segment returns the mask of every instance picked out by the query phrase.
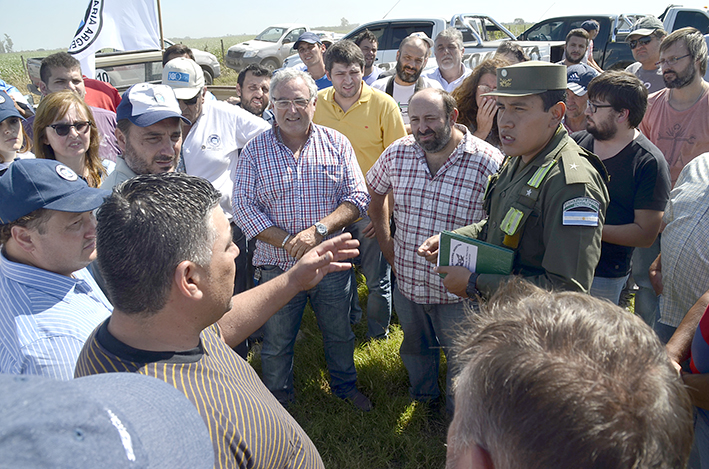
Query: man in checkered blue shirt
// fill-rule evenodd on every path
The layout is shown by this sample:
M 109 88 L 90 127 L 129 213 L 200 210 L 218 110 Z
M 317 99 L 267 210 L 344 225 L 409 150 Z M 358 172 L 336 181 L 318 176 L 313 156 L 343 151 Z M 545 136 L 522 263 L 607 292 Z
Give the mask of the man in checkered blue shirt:
M 259 269 L 261 282 L 273 280 L 294 265 L 304 254 L 366 213 L 369 197 L 363 177 L 350 142 L 340 132 L 311 123 L 317 103 L 317 87 L 309 74 L 288 68 L 275 75 L 271 84 L 270 97 L 276 120 L 275 127 L 252 139 L 242 151 L 235 175 L 233 200 L 234 218 L 248 237 L 258 239 L 252 264 Z M 310 300 L 324 338 L 325 355 L 331 379 L 331 388 L 336 396 L 349 400 L 359 409 L 369 411 L 372 403 L 355 387 L 357 376 L 353 360 L 354 336 L 349 324 L 350 272 L 330 273 L 314 288 L 297 295 L 264 325 L 264 338 L 261 356 L 264 383 L 280 402 L 287 405 L 294 400 L 293 377 L 294 344 L 306 303 Z

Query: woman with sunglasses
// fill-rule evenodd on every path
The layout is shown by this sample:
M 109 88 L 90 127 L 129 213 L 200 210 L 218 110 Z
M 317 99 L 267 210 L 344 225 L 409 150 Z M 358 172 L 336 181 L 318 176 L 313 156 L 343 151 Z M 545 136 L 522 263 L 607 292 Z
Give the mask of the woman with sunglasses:
M 497 80 L 496 75 L 497 68 L 508 65 L 507 61 L 501 58 L 493 58 L 482 61 L 452 94 L 456 100 L 459 112 L 457 122 L 466 126 L 473 135 L 501 149 L 496 119 L 497 107 L 495 97 L 487 97 L 482 95 L 496 89 Z
M 18 111 L 12 98 L 4 91 L 0 91 L 0 176 L 6 171 L 11 163 L 17 159 L 30 158 L 34 158 L 34 155 L 29 151 L 31 147 L 31 142 L 28 138 L 21 123 L 24 119 Z
M 102 179 L 107 173 L 99 154 L 100 135 L 96 126 L 90 109 L 79 95 L 67 90 L 49 94 L 43 98 L 38 107 L 34 122 L 34 141 L 36 158 L 54 159 L 66 165 L 87 181 L 90 187 L 99 187 Z

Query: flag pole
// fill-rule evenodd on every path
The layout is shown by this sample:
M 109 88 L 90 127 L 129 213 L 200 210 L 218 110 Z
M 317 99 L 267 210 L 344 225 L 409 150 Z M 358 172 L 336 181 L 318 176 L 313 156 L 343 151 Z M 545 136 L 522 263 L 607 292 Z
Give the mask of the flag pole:
M 165 51 L 165 45 L 164 41 L 163 28 L 161 13 L 161 9 L 160 0 L 157 0 L 157 5 L 158 21 L 159 25 L 160 41 L 161 50 Z

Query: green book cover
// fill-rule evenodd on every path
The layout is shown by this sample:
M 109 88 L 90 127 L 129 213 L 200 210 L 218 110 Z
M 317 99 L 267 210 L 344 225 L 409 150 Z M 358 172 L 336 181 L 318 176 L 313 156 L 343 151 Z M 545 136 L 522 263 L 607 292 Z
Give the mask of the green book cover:
M 512 271 L 514 256 L 513 250 L 464 236 L 448 231 L 441 231 L 440 236 L 438 258 L 438 266 L 462 266 L 473 272 L 491 274 L 509 275 Z

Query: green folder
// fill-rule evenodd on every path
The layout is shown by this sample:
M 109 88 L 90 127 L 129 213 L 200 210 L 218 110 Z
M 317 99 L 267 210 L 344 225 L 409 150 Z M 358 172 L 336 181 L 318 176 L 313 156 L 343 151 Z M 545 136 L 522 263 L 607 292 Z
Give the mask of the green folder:
M 514 256 L 513 250 L 447 231 L 442 231 L 440 235 L 438 262 L 439 266 L 459 265 L 467 268 L 473 272 L 489 274 L 496 274 L 509 275 L 512 271 Z

